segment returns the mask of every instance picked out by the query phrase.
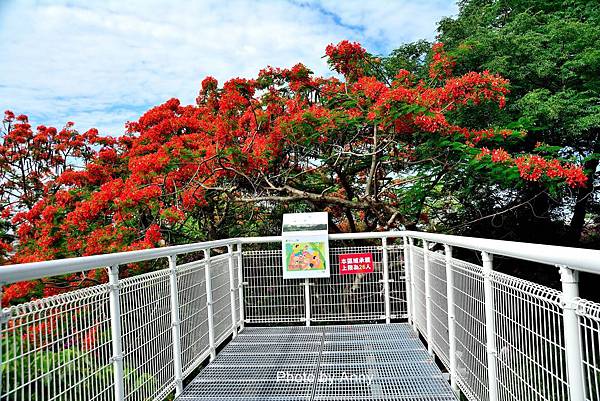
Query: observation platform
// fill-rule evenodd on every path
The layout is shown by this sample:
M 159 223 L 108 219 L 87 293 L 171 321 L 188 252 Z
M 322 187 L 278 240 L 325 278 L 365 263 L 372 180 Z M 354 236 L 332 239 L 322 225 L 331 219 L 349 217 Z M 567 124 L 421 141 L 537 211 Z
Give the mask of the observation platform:
M 176 400 L 180 401 L 251 401 L 391 400 L 438 401 L 457 400 L 450 386 L 416 334 L 408 323 L 392 324 L 373 324 L 329 326 L 247 327 L 217 355 L 216 359 L 199 373 Z

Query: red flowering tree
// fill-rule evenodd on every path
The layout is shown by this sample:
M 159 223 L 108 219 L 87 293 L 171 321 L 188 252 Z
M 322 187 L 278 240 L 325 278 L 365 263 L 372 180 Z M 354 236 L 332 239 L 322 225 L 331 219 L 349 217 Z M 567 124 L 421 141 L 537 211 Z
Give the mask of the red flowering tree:
M 18 246 L 12 261 L 23 262 L 151 247 L 229 235 L 234 225 L 255 227 L 262 219 L 272 224 L 271 214 L 283 210 L 304 208 L 330 211 L 332 229 L 342 231 L 376 230 L 435 223 L 435 213 L 452 208 L 452 195 L 443 192 L 443 186 L 467 181 L 502 187 L 540 185 L 554 191 L 584 185 L 585 175 L 579 166 L 541 154 L 511 154 L 506 150 L 523 139 L 525 132 L 498 127 L 472 128 L 456 124 L 454 117 L 468 108 L 503 107 L 508 90 L 505 78 L 486 72 L 453 76 L 454 61 L 443 50 L 442 44 L 434 46 L 428 81 L 418 79 L 403 69 L 389 82 L 378 59 L 368 54 L 359 44 L 345 41 L 326 47 L 329 64 L 345 79 L 317 77 L 301 63 L 290 69 L 266 68 L 254 79 L 233 78 L 221 86 L 211 77 L 204 79 L 195 105 L 183 106 L 175 98 L 146 112 L 140 119 L 127 125 L 127 133 L 111 143 L 104 138 L 100 148 L 76 155 L 86 163 L 83 169 L 64 166 L 53 176 L 41 181 L 38 190 L 43 196 L 14 216 L 13 223 L 17 226 Z M 23 284 L 7 288 L 4 302 L 16 298 Z M 86 279 L 103 280 L 99 275 Z M 81 282 L 81 276 L 68 279 Z
M 74 123 L 70 122 L 60 131 L 52 127 L 39 126 L 34 131 L 25 115 L 15 116 L 11 111 L 6 111 L 2 124 L 0 146 L 0 208 L 3 232 L 0 249 L 4 252 L 3 256 L 12 251 L 12 242 L 19 234 L 18 229 L 27 230 L 20 223 L 22 214 L 41 207 L 39 202 L 45 197 L 56 192 L 55 180 L 68 170 L 93 168 L 91 161 L 96 153 L 97 146 L 110 147 L 116 142 L 112 137 L 100 137 L 94 128 L 80 135 L 73 127 Z

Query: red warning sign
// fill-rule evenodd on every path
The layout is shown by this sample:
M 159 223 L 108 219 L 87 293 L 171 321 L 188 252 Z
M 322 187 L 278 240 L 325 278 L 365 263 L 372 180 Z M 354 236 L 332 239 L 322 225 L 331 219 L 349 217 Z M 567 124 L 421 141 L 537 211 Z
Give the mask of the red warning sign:
M 343 254 L 339 255 L 339 260 L 340 274 L 349 274 L 370 273 L 374 271 L 373 257 L 372 253 L 355 253 L 351 254 Z

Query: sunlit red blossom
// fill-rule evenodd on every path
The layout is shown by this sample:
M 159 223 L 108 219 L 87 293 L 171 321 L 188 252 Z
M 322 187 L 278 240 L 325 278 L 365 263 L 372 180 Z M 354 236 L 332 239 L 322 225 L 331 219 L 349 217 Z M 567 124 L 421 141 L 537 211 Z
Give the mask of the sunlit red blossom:
M 114 163 L 118 161 L 119 156 L 116 150 L 112 148 L 102 148 L 98 153 L 98 159 L 103 162 L 106 163 Z
M 454 59 L 444 51 L 444 43 L 437 43 L 432 46 L 432 61 L 429 67 L 429 74 L 430 78 L 434 79 L 439 78 L 443 78 L 451 76 L 456 63 Z
M 480 160 L 486 156 L 490 155 L 491 153 L 491 151 L 486 147 L 482 147 L 481 150 L 481 152 L 475 156 L 477 160 Z
M 13 121 L 15 117 L 15 115 L 12 111 L 8 110 L 6 110 L 4 114 L 4 121 L 9 122 Z
M 148 228 L 145 235 L 145 240 L 149 243 L 153 245 L 157 245 L 162 238 L 162 237 L 159 226 L 157 224 L 153 224 L 148 227 Z
M 9 285 L 4 288 L 2 300 L 2 305 L 7 306 L 11 301 L 29 296 L 32 291 L 38 286 L 38 282 L 34 281 L 29 281 L 27 282 L 20 282 Z
M 311 79 L 312 71 L 302 64 L 298 63 L 288 71 L 287 70 L 285 74 L 289 81 L 289 86 L 291 90 L 298 91 L 306 87 L 310 87 L 312 82 Z
M 0 240 L 0 254 L 5 254 L 10 252 L 13 250 L 13 246 L 9 243 L 3 240 Z
M 501 163 L 503 163 L 511 161 L 512 159 L 509 153 L 504 150 L 504 149 L 500 148 L 498 149 L 494 149 L 491 154 L 491 158 L 492 162 Z
M 170 224 L 177 223 L 183 221 L 185 218 L 185 214 L 180 210 L 174 206 L 167 209 L 163 209 L 161 212 L 161 217 Z
M 203 205 L 205 202 L 203 199 L 204 190 L 201 188 L 196 188 L 194 189 L 190 188 L 183 193 L 181 197 L 182 205 L 185 210 L 192 210 L 194 207 Z
M 562 177 L 564 173 L 564 169 L 559 160 L 553 159 L 555 160 L 546 161 L 545 165 L 542 167 L 544 167 L 546 176 L 550 178 L 558 178 Z
M 532 181 L 537 181 L 541 177 L 547 166 L 546 160 L 539 156 L 535 155 L 525 156 L 519 157 L 515 159 L 515 163 L 517 167 L 522 178 Z
M 326 47 L 326 54 L 329 58 L 329 61 L 335 71 L 344 75 L 348 79 L 356 79 L 364 74 L 360 62 L 366 57 L 366 50 L 358 43 L 344 40 L 335 45 L 331 44 Z
M 218 85 L 218 81 L 213 77 L 211 76 L 207 76 L 207 77 L 203 79 L 201 85 L 201 89 L 204 91 L 213 90 L 217 89 Z
M 378 80 L 374 77 L 360 77 L 357 81 L 353 86 L 354 91 L 358 92 L 359 91 L 363 92 L 366 97 L 374 101 L 378 100 L 381 95 L 387 92 L 388 88 L 384 83 Z
M 448 123 L 444 115 L 437 113 L 432 115 L 420 115 L 414 118 L 414 122 L 416 126 L 420 129 L 424 131 L 433 133 L 442 129 L 446 127 Z
M 3 219 L 9 219 L 11 215 L 13 210 L 12 206 L 9 205 L 2 209 L 0 216 Z
M 563 175 L 562 175 L 566 182 L 569 186 L 574 188 L 579 187 L 585 187 L 587 184 L 587 177 L 582 167 L 577 165 L 569 164 L 563 167 Z
M 550 178 L 564 179 L 567 184 L 572 187 L 585 187 L 587 178 L 581 166 L 574 165 L 569 163 L 561 164 L 557 159 L 547 160 L 537 155 L 530 155 L 528 156 L 522 156 L 515 159 L 515 163 L 522 178 L 532 181 L 537 181 L 543 176 Z
M 409 71 L 404 69 L 400 69 L 396 74 L 395 76 L 395 80 L 393 84 L 395 86 L 400 85 L 404 86 L 408 86 L 412 85 L 412 80 L 414 79 L 414 75 L 410 72 Z
M 151 173 L 158 173 L 166 166 L 170 159 L 164 148 L 160 148 L 154 153 L 149 154 L 142 156 L 133 157 L 130 159 L 129 166 L 130 171 L 134 172 L 137 174 L 143 175 Z

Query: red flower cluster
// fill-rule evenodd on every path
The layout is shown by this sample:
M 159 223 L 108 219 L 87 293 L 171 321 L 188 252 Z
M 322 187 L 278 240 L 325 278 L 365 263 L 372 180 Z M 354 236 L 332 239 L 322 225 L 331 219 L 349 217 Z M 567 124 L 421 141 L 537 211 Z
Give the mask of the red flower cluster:
M 444 46 L 443 43 L 437 43 L 433 45 L 432 50 L 433 55 L 432 57 L 432 61 L 429 66 L 429 74 L 430 78 L 434 79 L 450 77 L 456 64 L 453 58 L 446 53 L 443 49 Z
M 344 75 L 349 80 L 353 80 L 363 75 L 363 68 L 361 62 L 365 59 L 366 51 L 359 43 L 344 40 L 335 45 L 331 44 L 326 47 L 326 54 L 329 58 L 329 63 L 335 71 Z
M 5 288 L 2 299 L 2 304 L 7 305 L 10 301 L 14 300 L 23 299 L 29 296 L 39 283 L 33 281 L 27 282 L 21 282 L 13 284 Z
M 522 178 L 531 181 L 538 181 L 544 175 L 551 179 L 555 178 L 564 180 L 570 187 L 585 187 L 587 178 L 581 166 L 570 164 L 562 164 L 557 160 L 548 160 L 536 155 L 517 157 L 514 161 Z
M 521 177 L 528 181 L 538 181 L 543 178 L 564 180 L 565 183 L 571 187 L 585 187 L 587 178 L 582 167 L 568 163 L 561 163 L 559 160 L 553 159 L 548 160 L 538 155 L 531 155 L 521 156 L 514 158 L 502 148 L 490 150 L 484 146 L 476 157 L 479 161 L 488 156 L 492 162 L 506 164 L 510 166 L 516 166 Z

